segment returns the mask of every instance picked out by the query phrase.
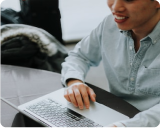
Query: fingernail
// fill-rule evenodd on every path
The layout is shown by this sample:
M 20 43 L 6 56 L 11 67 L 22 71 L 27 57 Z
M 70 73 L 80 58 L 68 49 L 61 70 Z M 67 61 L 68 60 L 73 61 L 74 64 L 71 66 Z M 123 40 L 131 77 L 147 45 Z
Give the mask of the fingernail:
M 83 106 L 79 106 L 80 109 L 83 109 Z
M 89 107 L 89 105 L 86 105 L 87 110 Z

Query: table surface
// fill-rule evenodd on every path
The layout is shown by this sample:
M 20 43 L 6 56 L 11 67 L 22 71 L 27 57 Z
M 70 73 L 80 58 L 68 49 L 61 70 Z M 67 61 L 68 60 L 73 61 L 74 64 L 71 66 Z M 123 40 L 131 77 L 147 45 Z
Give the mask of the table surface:
M 17 106 L 49 93 L 59 89 L 63 87 L 60 80 L 61 76 L 60 74 L 55 73 L 47 71 L 28 68 L 14 66 L 6 65 L 1 65 L 1 96 L 6 99 L 8 100 L 12 103 Z M 97 97 L 96 101 L 118 111 L 130 117 L 131 118 L 132 117 L 140 111 L 138 110 L 128 103 L 119 98 L 112 94 L 93 85 L 89 84 L 88 84 L 95 92 L 97 96 Z M 11 127 L 26 126 L 26 125 L 25 121 L 20 117 L 23 115 L 17 114 L 19 112 L 3 102 L 1 102 L 1 124 L 5 127 Z M 30 123 L 30 125 L 34 126 L 34 124 Z M 26 119 L 27 121 L 31 120 L 30 119 Z
M 61 14 L 61 23 L 62 27 L 63 39 L 65 42 L 71 42 L 69 41 L 79 40 L 88 35 L 93 29 L 97 27 L 104 18 L 111 13 L 109 8 L 107 6 L 107 0 L 59 0 L 59 6 Z M 1 7 L 6 8 L 11 8 L 17 11 L 20 11 L 20 7 L 19 0 L 4 0 L 1 5 Z

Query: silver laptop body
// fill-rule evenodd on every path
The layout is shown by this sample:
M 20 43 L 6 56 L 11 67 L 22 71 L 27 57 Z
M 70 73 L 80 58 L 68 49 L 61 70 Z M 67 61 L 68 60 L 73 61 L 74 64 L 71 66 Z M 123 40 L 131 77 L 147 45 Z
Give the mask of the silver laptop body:
M 64 93 L 64 88 L 63 88 L 48 94 L 36 99 L 21 105 L 17 108 L 20 112 L 44 126 L 53 127 L 104 127 L 118 121 L 129 119 L 130 118 L 108 107 L 103 105 L 96 102 L 91 102 L 89 110 L 84 107 L 83 111 L 78 108 L 74 107 L 71 103 L 67 102 L 63 95 Z

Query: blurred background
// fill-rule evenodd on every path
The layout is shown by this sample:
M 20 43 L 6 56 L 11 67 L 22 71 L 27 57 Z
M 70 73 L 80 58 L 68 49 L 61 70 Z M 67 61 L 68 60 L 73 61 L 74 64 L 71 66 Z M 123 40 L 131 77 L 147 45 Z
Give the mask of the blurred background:
M 91 31 L 98 26 L 103 19 L 108 15 L 110 14 L 110 10 L 107 6 L 106 0 L 59 0 L 59 8 L 61 16 L 61 22 L 62 34 L 62 38 L 64 42 L 64 45 L 68 51 L 72 50 L 76 44 L 78 42 L 84 37 L 90 34 Z M 108 88 L 108 83 L 106 79 L 102 63 L 102 61 L 98 67 L 92 67 L 89 72 L 85 81 L 95 85 L 107 90 Z M 10 8 L 16 11 L 20 11 L 21 9 L 19 0 L 4 0 L 1 4 L 1 8 Z

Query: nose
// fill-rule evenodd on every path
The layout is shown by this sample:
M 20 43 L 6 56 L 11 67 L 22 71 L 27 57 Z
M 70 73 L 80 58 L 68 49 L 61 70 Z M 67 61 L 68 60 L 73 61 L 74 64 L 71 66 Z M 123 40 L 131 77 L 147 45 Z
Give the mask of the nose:
M 123 12 L 125 9 L 124 5 L 122 1 L 123 0 L 113 0 L 112 7 L 111 5 L 112 12 Z

